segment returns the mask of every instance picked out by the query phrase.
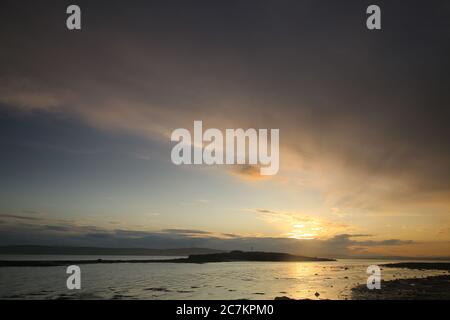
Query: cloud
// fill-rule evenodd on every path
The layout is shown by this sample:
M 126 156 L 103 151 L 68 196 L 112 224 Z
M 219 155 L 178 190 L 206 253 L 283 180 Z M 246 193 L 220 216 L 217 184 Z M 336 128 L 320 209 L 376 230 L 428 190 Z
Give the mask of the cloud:
M 61 26 L 62 4 L 40 5 L 32 12 L 23 9 L 25 5 L 6 1 L 7 10 L 0 10 L 0 21 L 8 26 L 0 29 L 1 48 L 0 107 L 10 112 L 24 112 L 31 116 L 37 111 L 59 114 L 78 120 L 100 130 L 130 133 L 166 143 L 173 128 L 191 127 L 193 120 L 203 119 L 205 127 L 226 128 L 280 128 L 280 173 L 271 180 L 283 179 L 302 190 L 318 192 L 326 207 L 333 208 L 342 216 L 364 213 L 399 215 L 408 210 L 409 215 L 428 216 L 438 211 L 448 216 L 450 205 L 450 183 L 449 115 L 450 95 L 447 85 L 450 81 L 448 50 L 442 43 L 446 31 L 437 13 L 444 5 L 413 2 L 405 16 L 402 4 L 385 3 L 386 11 L 399 13 L 392 22 L 389 35 L 369 37 L 360 25 L 361 10 L 353 4 L 294 1 L 287 5 L 263 2 L 249 6 L 244 2 L 202 3 L 202 8 L 181 3 L 153 5 L 151 11 L 144 2 L 131 4 L 125 11 L 114 5 L 104 14 L 102 5 L 83 1 L 79 4 L 97 19 L 89 21 L 86 32 L 69 35 Z M 317 219 L 305 221 L 303 215 L 268 210 L 256 212 L 261 218 L 291 224 L 318 223 L 328 232 L 320 237 L 349 232 L 347 226 Z M 253 182 L 264 182 L 256 166 L 234 166 L 225 170 L 237 178 Z M 181 233 L 149 234 L 156 244 L 167 244 L 169 236 L 175 244 Z M 194 244 L 206 240 L 198 237 L 187 242 Z M 352 239 L 336 238 L 333 243 L 341 240 L 347 245 Z M 69 154 L 85 150 L 61 149 Z M 250 239 L 239 239 L 240 243 L 257 243 Z M 127 237 L 124 231 L 117 231 L 114 236 Z M 310 231 L 291 235 L 311 235 Z M 50 150 L 52 145 L 38 145 Z M 175 5 L 184 10 L 173 10 Z
M 415 243 L 411 240 L 406 240 L 392 239 L 376 241 L 372 240 L 360 241 L 356 241 L 352 238 L 365 237 L 370 237 L 370 235 L 358 234 L 353 235 L 351 234 L 341 234 L 333 237 L 332 240 L 337 243 L 343 243 L 349 246 L 369 247 L 380 246 L 394 246 Z
M 22 210 L 22 213 L 27 214 L 41 214 L 37 211 L 31 210 Z
M 229 233 L 222 233 L 221 235 L 225 237 L 232 238 L 239 238 L 239 236 L 235 234 Z
M 73 229 L 70 227 L 65 226 L 51 225 L 46 225 L 42 227 L 45 230 L 52 231 L 65 232 L 70 231 Z
M 339 234 L 329 238 L 309 240 L 283 237 L 251 237 L 234 234 L 216 234 L 212 232 L 203 230 L 177 229 L 168 229 L 149 231 L 126 229 L 107 229 L 91 226 L 86 226 L 67 223 L 63 224 L 40 224 L 36 222 L 32 224 L 19 224 L 4 226 L 0 225 L 0 242 L 4 245 L 58 245 L 62 243 L 71 246 L 122 247 L 171 248 L 194 247 L 205 247 L 226 250 L 253 250 L 287 252 L 312 256 L 322 256 L 339 257 L 355 255 L 381 247 L 395 247 L 414 244 L 414 242 L 396 239 L 380 240 L 355 240 L 362 237 L 370 237 L 369 235 L 359 234 Z
M 440 227 L 437 233 L 439 234 L 437 235 L 442 235 L 446 236 L 450 235 L 450 226 L 442 226 L 444 227 Z
M 192 235 L 199 234 L 210 234 L 210 232 L 203 231 L 199 230 L 181 229 L 164 229 L 160 231 L 164 233 L 185 234 Z
M 10 34 L 2 39 L 3 46 L 0 83 L 0 101 L 9 107 L 30 111 L 38 109 L 73 116 L 99 129 L 125 131 L 166 142 L 173 128 L 191 126 L 193 119 L 202 119 L 207 126 L 222 128 L 281 128 L 281 168 L 292 180 L 292 172 L 301 172 L 310 185 L 319 188 L 333 207 L 362 209 L 416 202 L 430 203 L 440 201 L 449 204 L 450 161 L 448 115 L 450 95 L 443 84 L 449 82 L 449 72 L 444 72 L 448 54 L 441 44 L 442 29 L 428 25 L 424 29 L 419 21 L 438 21 L 431 10 L 417 3 L 409 14 L 399 17 L 410 28 L 393 28 L 390 33 L 391 45 L 388 51 L 382 39 L 363 36 L 358 28 L 350 28 L 344 21 L 352 21 L 354 6 L 349 5 L 335 17 L 323 20 L 323 4 L 297 3 L 287 7 L 262 3 L 251 9 L 242 4 L 228 3 L 230 10 L 216 11 L 215 6 L 204 4 L 201 11 L 183 6 L 183 19 L 177 20 L 171 7 L 162 4 L 148 11 L 145 4 L 128 5 L 136 14 L 134 22 L 118 25 L 102 13 L 102 6 L 83 2 L 82 7 L 98 17 L 81 36 L 70 36 L 60 30 L 60 9 L 42 5 L 41 10 L 46 12 L 46 25 L 40 24 L 35 15 L 30 15 L 18 5 L 12 7 L 2 21 L 7 21 Z M 249 181 L 259 181 L 261 177 L 256 166 L 232 167 L 231 174 Z M 239 17 L 233 17 L 234 25 L 223 28 L 223 13 L 240 12 Z M 119 7 L 113 7 L 115 18 L 125 22 L 129 17 Z M 405 34 L 416 33 L 414 41 L 404 42 Z M 392 11 L 401 10 L 397 4 L 384 4 Z M 204 20 L 199 12 L 209 12 L 211 19 Z M 333 23 L 331 42 L 328 28 L 322 26 Z M 307 33 L 300 21 L 312 25 Z M 19 13 L 27 19 L 11 19 Z M 298 41 L 297 32 L 302 34 L 302 41 Z M 424 50 L 422 39 L 428 42 Z M 256 10 L 259 19 L 253 19 Z
M 41 220 L 41 218 L 35 217 L 26 216 L 13 214 L 0 214 L 0 217 L 13 219 L 24 220 Z
M 255 165 L 236 165 L 232 166 L 230 171 L 232 175 L 248 181 L 258 181 L 270 179 L 271 176 L 265 176 L 260 174 L 260 167 Z

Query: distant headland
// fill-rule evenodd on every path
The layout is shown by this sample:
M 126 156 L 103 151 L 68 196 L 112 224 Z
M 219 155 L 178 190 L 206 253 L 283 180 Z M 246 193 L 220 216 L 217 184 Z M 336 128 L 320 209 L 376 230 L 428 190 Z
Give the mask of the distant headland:
M 182 262 L 198 263 L 217 262 L 233 262 L 244 261 L 267 262 L 288 262 L 290 261 L 295 262 L 318 261 L 335 261 L 334 259 L 311 257 L 302 256 L 294 255 L 286 253 L 268 252 L 251 252 L 239 251 L 235 251 L 220 253 L 203 254 L 199 255 L 191 255 L 187 258 L 181 259 L 176 259 Z
M 311 257 L 293 255 L 285 253 L 269 252 L 254 252 L 233 251 L 229 252 L 204 254 L 196 254 L 190 255 L 186 258 L 164 259 L 151 260 L 145 259 L 121 260 L 117 259 L 105 260 L 101 259 L 91 260 L 20 260 L 14 261 L 10 260 L 6 261 L 0 261 L 0 267 L 13 267 L 36 266 L 43 267 L 88 264 L 113 263 L 195 263 L 199 264 L 204 263 L 231 262 L 299 262 L 322 261 L 335 261 L 334 259 Z

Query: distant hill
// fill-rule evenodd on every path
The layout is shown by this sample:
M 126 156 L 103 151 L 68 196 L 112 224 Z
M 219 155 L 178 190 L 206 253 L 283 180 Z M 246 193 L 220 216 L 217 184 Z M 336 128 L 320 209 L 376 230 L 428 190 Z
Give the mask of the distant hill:
M 186 248 L 164 249 L 136 248 L 112 248 L 90 247 L 74 247 L 52 246 L 40 246 L 27 245 L 23 246 L 0 246 L 0 254 L 9 255 L 17 255 L 21 254 L 26 255 L 126 255 L 149 256 L 185 256 L 203 254 L 221 253 L 225 251 L 205 248 Z

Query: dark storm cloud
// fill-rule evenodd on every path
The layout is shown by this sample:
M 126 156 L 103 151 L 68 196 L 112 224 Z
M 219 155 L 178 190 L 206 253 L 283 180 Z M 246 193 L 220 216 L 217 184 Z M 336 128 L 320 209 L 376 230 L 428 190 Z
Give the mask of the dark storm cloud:
M 72 115 L 98 128 L 126 130 L 156 139 L 165 138 L 172 129 L 190 125 L 194 119 L 204 119 L 211 127 L 263 127 L 280 128 L 282 150 L 301 159 L 295 163 L 302 170 L 314 169 L 344 174 L 334 186 L 343 193 L 333 200 L 343 208 L 355 206 L 379 208 L 378 198 L 401 202 L 417 201 L 431 195 L 434 200 L 448 202 L 450 174 L 450 107 L 450 9 L 448 1 L 377 1 L 382 9 L 383 31 L 370 33 L 365 27 L 365 9 L 369 1 L 198 1 L 194 2 L 178 1 L 151 2 L 143 1 L 79 1 L 83 14 L 83 30 L 69 33 L 65 28 L 65 8 L 68 2 L 46 2 L 27 6 L 27 2 L 3 1 L 0 13 L 0 38 L 3 49 L 0 53 L 0 101 L 11 108 L 48 110 Z M 251 169 L 245 168 L 236 174 L 245 177 L 253 176 Z M 282 154 L 282 169 L 287 156 Z M 367 199 L 373 192 L 376 199 Z

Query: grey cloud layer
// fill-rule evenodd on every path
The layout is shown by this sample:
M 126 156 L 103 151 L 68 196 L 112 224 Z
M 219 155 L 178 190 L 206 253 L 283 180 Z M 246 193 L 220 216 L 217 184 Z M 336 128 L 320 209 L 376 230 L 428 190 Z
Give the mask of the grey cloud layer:
M 18 224 L 13 227 L 0 228 L 0 242 L 4 245 L 28 244 L 33 245 L 55 245 L 117 247 L 175 248 L 200 247 L 228 250 L 257 250 L 287 252 L 315 256 L 328 256 L 332 257 L 353 255 L 363 253 L 364 249 L 371 247 L 386 246 L 396 246 L 414 243 L 410 241 L 404 241 L 396 239 L 377 241 L 360 241 L 356 239 L 364 235 L 340 234 L 326 240 L 301 240 L 286 238 L 260 237 L 243 237 L 236 235 L 228 235 L 224 238 L 207 231 L 195 230 L 170 230 L 165 230 L 152 232 L 129 230 L 105 230 L 100 228 L 88 226 L 60 225 L 24 225 Z

